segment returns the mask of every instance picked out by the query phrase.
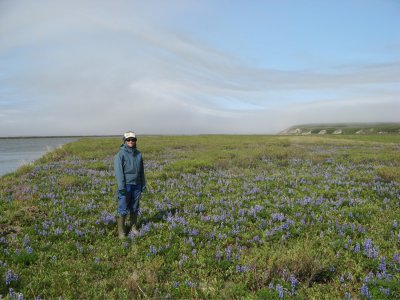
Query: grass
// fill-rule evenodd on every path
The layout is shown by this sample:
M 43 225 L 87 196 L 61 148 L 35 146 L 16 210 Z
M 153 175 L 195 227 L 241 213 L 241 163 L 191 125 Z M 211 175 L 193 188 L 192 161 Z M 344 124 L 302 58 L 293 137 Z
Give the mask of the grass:
M 154 136 L 142 137 L 137 143 L 144 156 L 148 188 L 141 200 L 140 235 L 119 241 L 116 230 L 116 184 L 113 174 L 113 159 L 121 140 L 112 138 L 82 139 L 47 154 L 34 163 L 0 178 L 0 296 L 34 298 L 93 299 L 185 299 L 189 298 L 212 299 L 394 299 L 400 297 L 399 277 L 400 213 L 399 153 L 400 141 L 396 136 Z

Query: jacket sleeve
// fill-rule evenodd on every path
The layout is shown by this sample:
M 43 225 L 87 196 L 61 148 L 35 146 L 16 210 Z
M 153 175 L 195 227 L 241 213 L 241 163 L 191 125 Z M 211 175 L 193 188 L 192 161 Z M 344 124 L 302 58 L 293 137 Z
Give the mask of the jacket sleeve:
M 146 182 L 144 170 L 144 165 L 143 160 L 142 158 L 140 163 L 141 165 L 141 169 L 140 167 L 141 171 L 140 175 L 141 177 L 142 189 L 146 186 Z
M 114 161 L 114 169 L 115 175 L 117 182 L 118 186 L 118 190 L 119 190 L 125 189 L 126 184 L 125 183 L 125 179 L 123 167 L 123 158 L 119 153 L 115 156 Z

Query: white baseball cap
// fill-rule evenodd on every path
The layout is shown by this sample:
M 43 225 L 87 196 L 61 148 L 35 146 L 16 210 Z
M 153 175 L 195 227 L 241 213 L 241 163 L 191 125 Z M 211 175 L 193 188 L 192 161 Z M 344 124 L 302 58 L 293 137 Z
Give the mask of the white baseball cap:
M 124 141 L 129 138 L 137 139 L 136 138 L 136 134 L 134 132 L 130 131 L 126 132 L 125 131 L 123 138 Z

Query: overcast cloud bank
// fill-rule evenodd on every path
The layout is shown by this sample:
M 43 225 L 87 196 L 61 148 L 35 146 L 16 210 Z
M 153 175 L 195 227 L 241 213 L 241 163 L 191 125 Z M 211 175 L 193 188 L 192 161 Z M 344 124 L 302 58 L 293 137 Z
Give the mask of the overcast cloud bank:
M 400 121 L 400 61 L 340 64 L 328 68 L 292 70 L 261 67 L 212 44 L 181 31 L 162 26 L 162 21 L 152 22 L 159 16 L 165 18 L 156 1 L 147 6 L 134 1 L 99 2 L 3 1 L 0 5 L 0 123 L 0 136 L 119 134 L 131 128 L 141 134 L 256 133 L 275 133 L 296 123 Z M 177 1 L 169 3 L 181 8 L 180 13 L 192 12 L 202 5 L 195 1 L 184 4 Z M 390 46 L 390 53 L 395 46 L 400 51 L 399 41 L 395 40 Z M 173 14 L 171 8 L 164 13 Z

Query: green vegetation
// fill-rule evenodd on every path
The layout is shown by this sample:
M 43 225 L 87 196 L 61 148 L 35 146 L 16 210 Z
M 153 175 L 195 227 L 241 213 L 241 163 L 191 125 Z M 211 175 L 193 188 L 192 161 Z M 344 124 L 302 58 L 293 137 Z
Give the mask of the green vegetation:
M 116 138 L 85 138 L 49 153 L 32 164 L 0 178 L 0 296 L 51 299 L 61 297 L 65 299 L 243 299 L 400 299 L 400 216 L 400 141 L 398 135 L 254 136 L 151 136 L 139 138 L 138 147 L 144 155 L 148 189 L 141 199 L 140 234 L 120 242 L 116 229 L 116 186 L 113 174 L 113 158 L 121 142 Z

